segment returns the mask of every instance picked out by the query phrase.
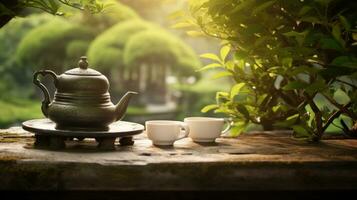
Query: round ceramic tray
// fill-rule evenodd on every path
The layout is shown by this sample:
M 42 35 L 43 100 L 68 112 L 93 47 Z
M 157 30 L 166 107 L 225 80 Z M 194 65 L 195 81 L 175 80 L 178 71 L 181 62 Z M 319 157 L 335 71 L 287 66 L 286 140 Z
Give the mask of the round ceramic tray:
M 122 121 L 114 122 L 109 126 L 109 130 L 105 131 L 66 130 L 57 129 L 55 128 L 56 124 L 48 119 L 36 119 L 32 120 L 26 121 L 22 123 L 23 129 L 35 134 L 35 141 L 34 146 L 40 148 L 58 149 L 62 149 L 66 147 L 66 143 L 68 140 L 72 140 L 76 137 L 80 142 L 86 138 L 94 138 L 98 143 L 97 148 L 104 150 L 115 150 L 115 142 L 116 138 L 119 138 L 119 143 L 123 146 L 130 145 L 134 144 L 133 136 L 142 133 L 144 129 L 143 125 L 131 122 Z
M 70 130 L 61 130 L 55 128 L 55 123 L 48 119 L 34 119 L 32 120 L 26 121 L 22 123 L 23 129 L 36 134 L 37 135 L 57 136 L 72 137 L 87 137 L 91 138 L 110 137 L 126 137 L 131 136 L 142 133 L 144 129 L 143 125 L 131 122 L 122 121 L 118 121 L 113 123 L 109 126 L 109 130 L 105 131 L 92 131 Z

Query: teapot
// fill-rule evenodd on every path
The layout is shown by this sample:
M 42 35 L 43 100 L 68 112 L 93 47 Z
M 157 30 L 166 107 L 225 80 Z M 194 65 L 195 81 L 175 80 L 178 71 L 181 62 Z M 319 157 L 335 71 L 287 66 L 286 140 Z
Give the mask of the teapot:
M 112 104 L 109 92 L 109 82 L 107 78 L 99 72 L 88 67 L 87 58 L 83 55 L 78 63 L 78 68 L 71 69 L 59 75 L 50 70 L 40 70 L 34 73 L 33 78 L 33 83 L 41 89 L 44 95 L 41 108 L 43 114 L 52 121 L 56 123 L 56 129 L 73 130 L 96 130 L 100 131 L 109 129 L 109 124 L 122 119 L 124 117 L 127 107 L 132 96 L 138 93 L 130 91 L 126 93 L 116 105 Z M 38 78 L 39 75 L 45 76 L 49 75 L 53 78 L 56 89 L 53 100 L 51 102 L 49 93 L 46 87 L 42 84 Z

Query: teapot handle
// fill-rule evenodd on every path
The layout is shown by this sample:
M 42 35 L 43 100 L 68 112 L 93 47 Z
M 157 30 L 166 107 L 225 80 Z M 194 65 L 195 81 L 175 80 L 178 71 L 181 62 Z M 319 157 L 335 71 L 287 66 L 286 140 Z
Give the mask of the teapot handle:
M 54 80 L 54 85 L 57 86 L 58 78 L 55 72 L 54 72 L 50 70 L 40 70 L 36 72 L 35 72 L 33 76 L 33 83 L 41 89 L 44 95 L 44 99 L 42 102 L 42 104 L 41 109 L 43 114 L 47 117 L 48 117 L 48 112 L 49 104 L 51 103 L 50 98 L 50 96 L 47 88 L 42 84 L 38 78 L 39 75 L 45 76 L 48 75 L 52 76 L 52 77 Z

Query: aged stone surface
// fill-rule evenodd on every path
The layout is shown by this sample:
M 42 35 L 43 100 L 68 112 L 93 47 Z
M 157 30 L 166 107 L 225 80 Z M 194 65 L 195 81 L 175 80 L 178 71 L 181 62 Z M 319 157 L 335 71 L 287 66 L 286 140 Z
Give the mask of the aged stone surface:
M 53 190 L 246 190 L 349 190 L 357 188 L 357 140 L 340 138 L 326 139 L 318 144 L 311 144 L 291 138 L 289 133 L 276 133 L 271 132 L 246 134 L 236 138 L 220 138 L 213 144 L 202 144 L 194 143 L 188 138 L 176 142 L 174 147 L 164 148 L 153 146 L 149 140 L 142 134 L 134 136 L 134 146 L 126 146 L 120 145 L 118 140 L 115 141 L 116 147 L 115 151 L 101 151 L 96 148 L 97 143 L 92 139 L 66 141 L 67 148 L 60 151 L 34 148 L 34 135 L 15 127 L 10 130 L 0 130 L 0 174 L 1 180 L 0 189 Z

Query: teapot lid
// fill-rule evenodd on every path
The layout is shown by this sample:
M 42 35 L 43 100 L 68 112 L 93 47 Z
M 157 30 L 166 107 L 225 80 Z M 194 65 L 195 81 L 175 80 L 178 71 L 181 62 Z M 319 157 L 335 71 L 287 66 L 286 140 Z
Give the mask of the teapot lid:
M 93 69 L 89 68 L 88 67 L 88 63 L 87 58 L 86 56 L 82 56 L 80 59 L 80 61 L 78 63 L 78 68 L 75 68 L 67 71 L 64 73 L 70 75 L 87 76 L 98 76 L 102 75 L 101 73 Z

